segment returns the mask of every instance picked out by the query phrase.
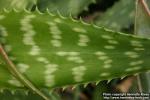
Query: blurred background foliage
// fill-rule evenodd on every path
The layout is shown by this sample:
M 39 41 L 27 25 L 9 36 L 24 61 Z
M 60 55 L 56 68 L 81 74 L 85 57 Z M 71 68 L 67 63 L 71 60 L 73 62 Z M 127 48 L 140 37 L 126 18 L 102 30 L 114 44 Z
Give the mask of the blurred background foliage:
M 29 9 L 27 10 L 34 11 L 38 8 L 38 10 L 44 13 L 47 9 L 51 12 L 56 14 L 58 12 L 63 16 L 69 17 L 70 15 L 77 20 L 81 18 L 86 22 L 89 23 L 93 23 L 99 26 L 102 26 L 116 31 L 120 31 L 132 34 L 134 30 L 139 34 L 144 33 L 145 29 L 142 28 L 147 28 L 146 31 L 147 30 L 145 34 L 143 34 L 147 36 L 147 33 L 150 32 L 150 23 L 146 21 L 150 19 L 142 13 L 145 11 L 140 11 L 136 14 L 136 18 L 141 20 L 137 20 L 136 25 L 134 23 L 135 19 L 135 1 L 137 0 L 0 0 L 0 10 L 4 9 L 4 8 L 9 10 L 13 8 L 17 9 L 18 10 Z M 114 79 L 109 82 L 107 81 L 103 81 L 97 84 L 93 83 L 89 83 L 87 86 L 83 85 L 79 85 L 74 88 L 76 89 L 72 89 L 72 86 L 68 87 L 64 90 L 62 88 L 58 88 L 50 91 L 45 89 L 43 89 L 43 93 L 44 92 L 53 100 L 103 100 L 102 92 L 141 92 L 139 88 L 139 82 L 141 83 L 140 85 L 147 89 L 147 90 L 143 92 L 148 92 L 150 88 L 148 83 L 146 86 L 145 84 L 146 82 L 150 82 L 149 75 L 145 74 L 144 77 L 140 76 L 140 80 L 134 76 L 128 76 L 122 79 L 118 78 L 119 79 Z M 7 90 L 5 90 L 0 92 L 0 100 L 42 100 L 42 98 L 35 94 L 31 92 L 22 90 L 17 90 L 13 91 Z M 141 80 L 145 82 L 145 83 L 142 83 Z M 147 24 L 142 24 L 140 23 L 145 23 Z M 136 26 L 136 30 L 135 27 L 133 26 Z M 142 8 L 137 8 L 140 9 Z

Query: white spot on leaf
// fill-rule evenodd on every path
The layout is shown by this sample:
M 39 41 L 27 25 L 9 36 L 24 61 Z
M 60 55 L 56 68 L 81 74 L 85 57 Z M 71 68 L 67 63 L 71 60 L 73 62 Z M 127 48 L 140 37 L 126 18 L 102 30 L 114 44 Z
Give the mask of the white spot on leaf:
M 95 55 L 100 56 L 102 56 L 106 54 L 106 53 L 101 51 L 97 51 L 96 53 L 95 51 Z
M 110 57 L 106 56 L 99 56 L 98 59 L 102 60 L 106 60 Z
M 45 73 L 45 85 L 49 87 L 53 86 L 55 83 L 55 79 L 54 72 L 58 69 L 58 65 L 54 64 L 48 64 L 44 67 L 46 68 Z
M 139 47 L 143 47 L 142 43 L 139 41 L 132 40 L 131 43 L 132 46 Z
M 69 53 L 64 51 L 60 51 L 56 53 L 56 55 L 61 56 L 65 56 Z
M 113 44 L 118 44 L 118 41 L 112 40 L 108 40 L 108 43 Z
M 106 49 L 115 49 L 115 46 L 111 45 L 107 45 L 103 47 Z
M 78 45 L 81 46 L 88 46 L 88 42 L 90 41 L 89 37 L 86 35 L 80 34 L 79 36 L 79 40 Z
M 39 46 L 33 45 L 30 52 L 28 53 L 33 56 L 40 55 L 40 50 Z
M 56 18 L 53 20 L 57 23 L 62 23 L 62 20 L 60 18 Z
M 17 67 L 18 67 L 20 72 L 23 73 L 27 72 L 26 71 L 29 67 L 29 65 L 23 63 L 19 63 L 18 65 L 17 63 Z
M 70 62 L 71 61 L 78 63 L 83 63 L 84 62 L 80 57 L 76 56 L 70 56 L 67 58 Z
M 5 45 L 4 47 L 7 52 L 10 52 L 12 50 L 12 46 L 10 45 Z
M 142 68 L 139 66 L 137 67 L 128 68 L 124 71 L 128 72 L 140 70 Z
M 7 37 L 8 35 L 8 34 L 5 27 L 4 27 L 0 25 L 0 35 L 4 37 Z
M 139 57 L 138 53 L 130 51 L 126 52 L 125 51 L 125 55 L 126 55 L 131 58 L 138 58 Z
M 138 64 L 143 64 L 143 61 L 141 60 L 137 61 L 135 61 L 130 63 L 131 66 L 140 65 Z
M 46 64 L 50 63 L 49 62 L 45 57 L 39 57 L 38 56 L 37 61 L 42 62 Z
M 108 68 L 112 67 L 112 65 L 110 64 L 105 64 L 103 67 L 107 69 Z
M 51 35 L 52 33 L 52 37 L 51 44 L 55 47 L 61 47 L 61 43 L 62 45 L 61 41 L 62 37 L 61 36 L 62 33 L 61 32 L 57 26 L 57 24 L 50 22 L 48 23 L 50 27 L 49 28 Z M 57 18 L 56 17 L 55 22 L 60 23 L 61 23 L 61 20 Z
M 73 31 L 81 33 L 86 33 L 87 31 L 86 30 L 82 28 L 75 27 L 74 26 Z
M 60 40 L 51 40 L 52 45 L 55 47 L 61 47 L 61 45 L 62 45 Z
M 4 15 L 0 15 L 0 20 L 4 19 L 6 17 Z
M 80 82 L 83 81 L 83 77 L 85 73 L 86 69 L 86 67 L 84 66 L 78 66 L 80 67 L 75 67 L 72 69 L 72 73 L 74 77 L 74 79 L 76 82 Z
M 111 39 L 113 39 L 113 37 L 109 35 L 102 35 L 102 38 L 110 40 Z
M 8 80 L 8 83 L 14 86 L 20 87 L 24 87 L 23 86 L 18 80 L 16 80 L 13 76 L 11 80 Z
M 71 51 L 73 52 L 68 52 L 68 55 L 72 56 L 76 56 L 80 54 L 81 53 L 77 52 Z
M 135 51 L 142 51 L 146 49 L 143 48 L 134 48 Z
M 110 73 L 104 72 L 105 73 L 101 73 L 100 76 L 102 77 L 106 77 L 110 75 Z

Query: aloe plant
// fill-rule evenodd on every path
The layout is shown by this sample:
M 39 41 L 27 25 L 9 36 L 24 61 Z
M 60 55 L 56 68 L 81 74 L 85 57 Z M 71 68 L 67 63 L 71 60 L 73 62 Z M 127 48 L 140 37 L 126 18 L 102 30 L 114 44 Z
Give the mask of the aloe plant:
M 20 89 L 18 88 L 27 89 L 23 86 L 25 86 L 47 99 L 49 99 L 38 90 L 44 88 L 52 89 L 58 87 L 65 87 L 69 85 L 74 85 L 83 83 L 86 84 L 92 82 L 99 82 L 103 80 L 109 80 L 113 79 L 117 77 L 124 77 L 130 75 L 137 74 L 141 72 L 145 72 L 150 70 L 149 65 L 149 53 L 150 39 L 137 36 L 133 35 L 128 35 L 124 33 L 118 32 L 113 31 L 106 28 L 96 26 L 92 24 L 87 24 L 82 21 L 77 21 L 72 18 L 68 18 L 64 17 L 59 14 L 54 15 L 54 14 L 48 12 L 46 13 L 41 13 L 38 11 L 33 12 L 23 11 L 18 11 L 14 10 L 10 11 L 5 10 L 0 12 L 0 45 L 1 43 L 0 52 L 1 56 L 0 57 L 0 78 L 1 76 L 0 85 L 1 89 L 7 88 L 12 89 Z
M 127 75 L 149 70 L 149 67 L 144 65 L 149 65 L 148 59 L 149 43 L 150 40 L 148 39 L 111 31 L 104 28 L 96 27 L 69 19 L 60 17 L 56 15 L 54 16 L 50 14 L 39 14 L 39 12 L 32 13 L 20 12 L 10 11 L 12 12 L 5 12 L 1 13 L 1 43 L 4 47 L 8 54 L 9 58 L 13 58 L 12 60 L 20 72 L 31 80 L 36 86 L 41 87 L 53 88 L 54 87 L 63 86 L 80 83 L 87 83 L 91 81 L 98 81 L 106 79 L 110 80 L 116 77 L 126 76 Z M 1 86 L 6 87 L 23 87 L 18 82 L 16 83 L 15 79 L 6 73 L 4 80 L 1 80 Z M 2 62 L 1 66 L 9 66 L 8 64 Z M 6 67 L 1 67 L 2 71 Z

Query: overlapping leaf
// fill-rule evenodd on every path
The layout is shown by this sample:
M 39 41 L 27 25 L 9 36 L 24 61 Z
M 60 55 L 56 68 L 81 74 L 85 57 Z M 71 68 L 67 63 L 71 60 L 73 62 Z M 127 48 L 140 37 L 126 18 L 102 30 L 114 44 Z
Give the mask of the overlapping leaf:
M 136 10 L 136 15 L 135 30 L 135 34 L 140 36 L 143 37 L 150 37 L 150 16 L 149 16 L 147 11 L 145 10 L 143 5 L 142 5 L 140 1 L 137 5 Z M 149 79 L 150 73 L 144 73 L 139 75 L 140 79 L 139 81 L 141 82 L 141 89 L 143 89 L 139 92 L 150 92 L 150 77 Z M 148 0 L 147 1 L 147 8 L 149 3 L 150 6 L 150 1 Z
M 46 11 L 47 7 L 48 8 L 50 12 L 55 13 L 58 11 L 63 15 L 66 16 L 70 15 L 70 14 L 74 16 L 74 15 L 77 16 L 77 14 L 78 14 L 85 9 L 88 9 L 88 5 L 93 2 L 95 2 L 95 0 L 38 0 L 38 1 L 37 5 L 40 11 Z
M 111 29 L 119 31 L 123 28 L 127 28 L 131 25 L 129 24 L 133 24 L 134 20 L 134 14 L 135 4 L 135 0 L 121 0 L 119 1 L 112 7 L 105 12 L 104 15 L 100 16 L 100 18 L 98 18 L 95 22 L 98 26 L 102 26 L 107 27 Z
M 33 4 L 36 4 L 36 0 L 0 0 L 0 9 L 5 9 L 3 8 L 8 9 L 12 9 L 13 8 L 21 10 L 22 9 L 28 8 L 32 8 Z

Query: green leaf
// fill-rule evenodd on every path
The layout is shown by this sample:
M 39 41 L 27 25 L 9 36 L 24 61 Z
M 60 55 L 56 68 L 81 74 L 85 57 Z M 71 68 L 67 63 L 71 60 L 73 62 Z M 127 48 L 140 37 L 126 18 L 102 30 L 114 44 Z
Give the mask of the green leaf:
M 0 71 L 1 69 L 0 77 L 1 81 L 0 79 L 0 89 L 12 87 L 13 89 L 12 85 L 8 84 L 8 80 L 11 79 L 9 78 L 13 76 L 8 72 L 8 71 L 6 67 L 7 66 L 5 62 L 0 55 Z
M 82 22 L 46 13 L 47 14 L 39 14 L 39 12 L 29 13 L 23 12 L 25 11 L 19 12 L 12 11 L 8 13 L 4 12 L 0 14 L 0 27 L 1 43 L 4 47 L 7 53 L 15 65 L 17 69 L 35 85 L 40 88 L 53 88 L 71 85 L 73 84 L 88 83 L 93 81 L 108 80 L 119 77 L 146 71 L 150 70 L 149 54 L 150 48 L 150 39 L 145 38 L 141 38 L 133 35 L 127 35 L 123 33 L 116 32 L 103 28 L 92 25 L 86 24 Z M 9 84 L 8 87 L 17 87 L 24 88 L 20 85 L 16 84 L 16 81 L 6 73 L 4 79 L 0 81 L 1 88 L 3 86 L 3 82 Z M 4 69 L 8 66 L 1 64 L 0 71 L 2 74 Z
M 119 31 L 123 28 L 128 28 L 130 24 L 132 24 L 134 20 L 134 11 L 135 5 L 134 5 L 135 3 L 134 2 L 136 1 L 132 0 L 121 0 L 115 4 L 114 5 L 113 7 L 109 9 L 101 16 L 95 21 L 96 25 L 101 26 L 107 27 L 114 30 Z
M 88 5 L 93 2 L 95 2 L 95 0 L 38 0 L 38 1 L 37 5 L 39 10 L 43 12 L 46 11 L 47 7 L 49 10 L 49 11 L 53 13 L 57 13 L 58 10 L 62 15 L 67 16 L 71 14 L 74 16 L 75 16 L 85 9 L 88 9 Z
M 146 37 L 150 37 L 150 15 L 149 17 L 147 13 L 144 8 L 143 10 L 143 6 L 140 4 L 138 4 L 137 7 L 136 17 L 135 28 L 135 34 L 139 35 L 140 36 Z
M 10 9 L 14 8 L 20 10 L 22 10 L 26 8 L 31 8 L 33 5 L 34 4 L 36 3 L 36 0 L 0 0 L 0 10 L 6 8 L 6 9 Z
M 38 100 L 44 100 L 39 96 L 30 92 L 26 94 L 23 90 L 17 90 L 13 92 L 12 92 L 9 90 L 4 90 L 4 91 L 0 93 L 0 96 L 1 100 L 31 100 L 35 99 Z

